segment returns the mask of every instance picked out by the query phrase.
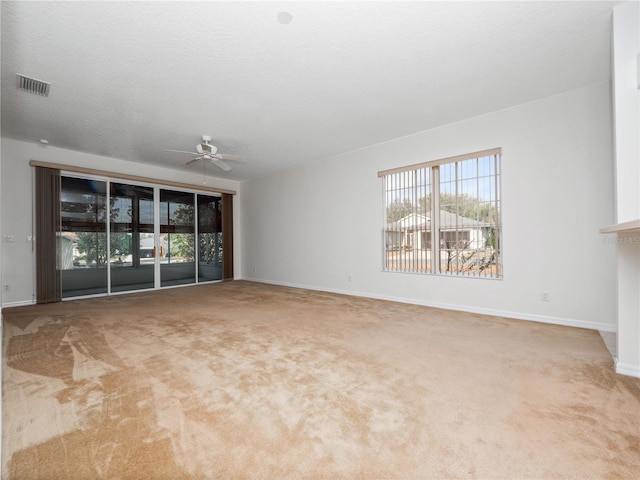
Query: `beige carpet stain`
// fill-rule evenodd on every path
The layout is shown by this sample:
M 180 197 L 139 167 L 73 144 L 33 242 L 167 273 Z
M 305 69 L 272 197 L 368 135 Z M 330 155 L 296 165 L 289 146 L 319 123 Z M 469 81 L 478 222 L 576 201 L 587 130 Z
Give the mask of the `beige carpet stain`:
M 217 284 L 4 310 L 3 405 L 3 479 L 58 478 L 637 478 L 640 470 L 640 380 L 617 375 L 598 332 L 245 282 Z

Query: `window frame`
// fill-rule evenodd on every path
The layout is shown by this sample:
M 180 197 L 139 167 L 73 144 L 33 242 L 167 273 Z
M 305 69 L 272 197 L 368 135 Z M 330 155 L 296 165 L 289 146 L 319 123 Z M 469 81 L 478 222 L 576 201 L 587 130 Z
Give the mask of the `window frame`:
M 502 174 L 502 147 L 490 149 L 379 171 L 378 176 L 382 181 L 383 212 L 382 245 L 382 272 L 411 273 L 465 278 L 504 279 L 504 270 L 501 180 Z M 400 208 L 399 218 L 389 219 L 389 209 L 394 203 L 396 208 Z M 454 201 L 448 208 L 440 208 L 443 194 Z M 475 212 L 475 218 L 462 215 L 461 207 L 469 207 Z M 406 243 L 403 238 L 409 236 L 420 239 L 415 243 Z M 476 190 L 467 186 L 470 181 L 476 182 Z M 451 241 L 452 236 L 458 238 L 461 234 L 463 241 Z M 463 170 L 470 166 L 474 167 L 473 173 Z M 443 253 L 448 257 L 443 268 Z M 467 161 L 474 160 L 475 164 Z

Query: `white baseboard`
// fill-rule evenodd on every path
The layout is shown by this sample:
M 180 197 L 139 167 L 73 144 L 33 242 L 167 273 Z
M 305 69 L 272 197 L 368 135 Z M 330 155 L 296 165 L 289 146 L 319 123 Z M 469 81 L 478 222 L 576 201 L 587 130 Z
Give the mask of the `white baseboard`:
M 558 317 L 553 317 L 492 309 L 462 305 L 441 303 L 418 299 L 366 293 L 345 290 L 325 288 L 321 288 L 313 286 L 283 282 L 274 281 L 257 278 L 243 278 L 243 280 L 288 287 L 297 288 L 362 297 L 384 300 L 450 310 L 462 311 L 472 313 L 543 323 L 581 328 L 606 332 L 616 332 L 617 329 L 615 325 Z
M 25 306 L 37 304 L 35 300 L 29 300 L 27 301 L 9 302 L 1 304 L 1 308 L 8 308 L 21 306 Z
M 631 376 L 633 377 L 640 378 L 640 366 L 622 363 L 616 359 L 616 363 L 615 367 L 616 373 L 623 375 Z
M 440 303 L 425 300 L 367 293 L 338 289 L 325 288 L 295 283 L 274 281 L 257 278 L 241 278 L 240 280 L 297 288 L 347 295 L 377 299 L 424 306 L 449 310 L 453 310 L 479 314 L 509 318 L 528 321 L 567 326 L 615 333 L 617 329 L 615 325 L 558 317 L 553 317 L 477 307 L 472 307 L 464 305 Z M 31 305 L 36 304 L 34 300 L 11 302 L 2 304 L 2 308 L 6 308 Z M 628 375 L 639 376 L 639 368 L 633 365 L 621 364 L 620 368 L 624 370 L 637 373 L 624 373 Z

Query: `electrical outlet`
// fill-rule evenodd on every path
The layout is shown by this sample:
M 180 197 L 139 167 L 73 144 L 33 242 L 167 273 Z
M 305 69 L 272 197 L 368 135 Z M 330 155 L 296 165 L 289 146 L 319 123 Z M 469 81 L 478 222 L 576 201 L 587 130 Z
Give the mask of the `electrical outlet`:
M 3 291 L 8 292 L 10 291 L 10 285 L 8 284 L 4 284 L 3 287 Z
M 547 291 L 542 291 L 540 295 L 540 300 L 545 302 L 549 302 L 550 300 L 550 293 Z
M 347 276 L 347 281 L 350 282 L 352 281 L 352 276 L 350 275 Z
M 14 236 L 12 235 L 3 235 L 3 241 L 6 243 L 13 243 L 14 241 Z

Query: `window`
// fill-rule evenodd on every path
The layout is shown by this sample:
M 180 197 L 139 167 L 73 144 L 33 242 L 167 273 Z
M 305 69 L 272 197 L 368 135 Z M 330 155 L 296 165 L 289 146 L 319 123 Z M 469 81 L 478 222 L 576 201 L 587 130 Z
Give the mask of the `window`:
M 450 275 L 489 278 L 502 278 L 500 174 L 501 148 L 490 150 L 379 172 L 383 182 L 385 215 L 383 234 L 383 267 L 384 271 Z

